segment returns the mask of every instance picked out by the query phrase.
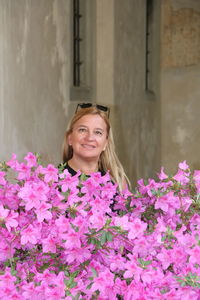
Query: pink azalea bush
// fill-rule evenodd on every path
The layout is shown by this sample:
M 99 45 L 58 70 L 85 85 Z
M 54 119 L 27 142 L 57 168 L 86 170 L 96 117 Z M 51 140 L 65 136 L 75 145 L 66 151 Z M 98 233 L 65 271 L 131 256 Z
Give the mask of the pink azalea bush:
M 95 173 L 89 177 L 79 173 L 73 177 L 65 170 L 59 169 L 52 165 L 45 167 L 38 163 L 38 157 L 32 153 L 28 153 L 21 164 L 14 154 L 8 163 L 1 163 L 0 180 L 0 299 L 38 300 L 77 299 L 122 299 L 127 300 L 136 299 L 140 300 L 151 299 L 175 299 L 196 300 L 200 298 L 200 171 L 191 172 L 186 162 L 180 163 L 177 174 L 171 177 L 165 174 L 162 168 L 157 181 L 150 179 L 146 182 L 139 180 L 135 191 L 131 194 L 127 189 L 120 193 L 117 186 L 111 181 L 108 172 L 105 176 Z M 15 176 L 9 177 L 10 170 Z

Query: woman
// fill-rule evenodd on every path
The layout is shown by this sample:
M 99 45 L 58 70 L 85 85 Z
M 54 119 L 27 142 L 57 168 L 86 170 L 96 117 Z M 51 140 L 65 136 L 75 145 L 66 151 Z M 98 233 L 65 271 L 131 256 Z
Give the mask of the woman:
M 118 184 L 121 191 L 125 187 L 127 182 L 129 182 L 122 166 L 115 152 L 113 136 L 109 120 L 109 108 L 101 105 L 89 103 L 82 103 L 77 106 L 76 112 L 69 125 L 65 135 L 63 146 L 63 162 L 66 163 L 66 167 L 72 175 L 75 175 L 78 170 L 88 175 L 94 172 L 100 171 L 103 176 L 109 169 L 112 180 Z

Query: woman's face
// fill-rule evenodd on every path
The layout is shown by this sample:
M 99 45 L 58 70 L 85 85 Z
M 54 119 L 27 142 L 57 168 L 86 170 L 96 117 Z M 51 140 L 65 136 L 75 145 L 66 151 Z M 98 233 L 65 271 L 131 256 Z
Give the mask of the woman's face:
M 75 124 L 73 128 L 72 132 L 68 137 L 68 144 L 72 146 L 73 150 L 73 157 L 78 157 L 82 159 L 94 159 L 98 161 L 101 153 L 105 150 L 107 142 L 107 127 L 105 122 L 101 116 L 97 115 L 88 114 L 80 118 Z

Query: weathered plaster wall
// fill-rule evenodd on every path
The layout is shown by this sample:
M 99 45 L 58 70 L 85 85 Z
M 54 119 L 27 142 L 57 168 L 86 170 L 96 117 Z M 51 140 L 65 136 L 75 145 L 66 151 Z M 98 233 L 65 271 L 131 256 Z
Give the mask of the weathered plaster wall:
M 96 60 L 96 102 L 100 103 L 104 103 L 112 107 L 114 100 L 114 54 L 113 56 L 114 50 L 114 0 L 102 0 L 100 1 L 96 0 L 96 34 L 95 38 Z
M 159 53 L 156 47 L 156 53 L 154 87 L 153 93 L 149 93 L 145 91 L 145 62 L 146 32 L 145 23 L 146 1 L 128 0 L 125 1 L 115 0 L 115 23 L 114 70 L 114 94 L 115 106 L 115 123 L 114 127 L 119 155 L 128 174 L 134 185 L 139 177 L 153 177 L 160 166 L 160 112 L 159 89 Z M 159 1 L 155 1 L 155 10 L 159 12 Z M 159 32 L 154 32 L 155 36 L 159 37 Z M 159 18 L 157 21 L 158 26 L 156 30 L 159 29 Z M 156 46 L 160 44 L 156 41 Z
M 161 148 L 162 158 L 162 163 L 169 172 L 174 172 L 177 167 L 178 162 L 186 159 L 192 168 L 200 168 L 200 121 L 199 117 L 200 105 L 200 48 L 200 1 L 190 0 L 168 0 L 162 2 L 162 42 L 161 40 L 162 52 L 161 67 L 162 71 L 161 75 L 162 123 L 162 144 Z
M 62 142 L 64 130 L 66 126 L 66 117 L 68 109 L 69 89 L 69 83 L 70 25 L 69 7 L 70 1 L 60 0 L 0 0 L 0 115 L 0 160 L 8 159 L 13 151 L 17 153 L 20 159 L 29 151 L 37 151 L 41 153 L 44 160 L 46 160 L 57 163 L 60 159 L 60 150 Z

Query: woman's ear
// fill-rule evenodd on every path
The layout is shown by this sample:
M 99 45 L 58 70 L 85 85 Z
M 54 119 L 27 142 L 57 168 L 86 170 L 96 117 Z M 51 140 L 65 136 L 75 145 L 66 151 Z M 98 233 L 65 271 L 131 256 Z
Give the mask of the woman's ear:
M 71 146 L 72 145 L 71 138 L 71 134 L 69 134 L 67 138 L 68 145 Z

